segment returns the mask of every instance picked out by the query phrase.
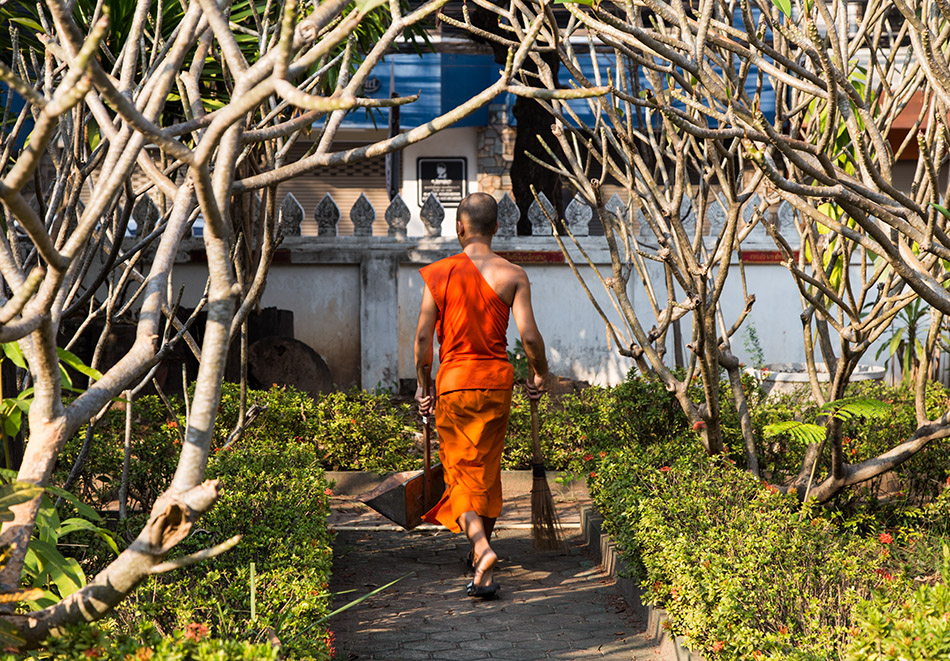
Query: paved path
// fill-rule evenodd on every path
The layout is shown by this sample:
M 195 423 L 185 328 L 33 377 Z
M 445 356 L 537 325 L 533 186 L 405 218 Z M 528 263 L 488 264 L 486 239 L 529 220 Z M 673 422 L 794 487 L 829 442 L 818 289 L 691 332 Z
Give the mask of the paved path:
M 513 508 L 500 520 L 493 546 L 499 557 L 494 580 L 501 585 L 499 600 L 481 601 L 466 597 L 464 589 L 470 578 L 464 563 L 469 546 L 463 536 L 440 529 L 395 530 L 349 503 L 339 501 L 335 519 L 334 567 L 331 591 L 356 590 L 336 598 L 336 607 L 402 576 L 407 577 L 385 591 L 334 617 L 330 624 L 335 633 L 339 659 L 453 660 L 506 659 L 529 661 L 536 659 L 594 659 L 664 661 L 651 638 L 642 632 L 646 625 L 627 607 L 615 583 L 586 554 L 579 527 L 566 528 L 567 541 L 564 553 L 540 554 L 531 550 L 529 523 L 522 516 L 510 517 L 509 512 L 525 512 L 524 503 L 509 501 Z M 560 503 L 562 522 L 576 522 L 576 503 Z

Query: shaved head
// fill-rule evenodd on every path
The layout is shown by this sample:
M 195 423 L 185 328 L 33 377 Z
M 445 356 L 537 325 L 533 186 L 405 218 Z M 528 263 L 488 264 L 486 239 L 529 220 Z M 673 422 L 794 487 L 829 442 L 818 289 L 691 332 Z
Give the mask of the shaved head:
M 469 195 L 463 199 L 458 208 L 458 219 L 469 234 L 480 236 L 493 236 L 497 226 L 497 203 L 493 197 L 487 193 L 477 192 Z

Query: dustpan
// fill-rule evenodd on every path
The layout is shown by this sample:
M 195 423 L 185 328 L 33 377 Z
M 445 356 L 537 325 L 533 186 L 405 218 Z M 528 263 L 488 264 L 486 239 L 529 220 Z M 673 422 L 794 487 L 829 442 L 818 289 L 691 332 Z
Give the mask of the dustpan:
M 424 469 L 396 473 L 388 477 L 375 489 L 363 497 L 361 501 L 382 515 L 405 529 L 410 530 L 421 524 L 423 515 L 438 503 L 445 489 L 442 464 L 431 465 L 430 434 L 429 416 L 423 416 L 424 454 Z

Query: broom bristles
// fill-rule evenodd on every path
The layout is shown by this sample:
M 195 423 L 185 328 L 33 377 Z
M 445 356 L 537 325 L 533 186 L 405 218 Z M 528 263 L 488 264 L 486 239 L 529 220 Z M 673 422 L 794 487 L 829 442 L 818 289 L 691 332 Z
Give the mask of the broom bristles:
M 535 466 L 534 475 L 531 492 L 532 534 L 533 547 L 540 551 L 554 551 L 563 549 L 563 543 L 561 539 L 561 528 L 551 492 L 546 478 L 542 464 L 540 470 Z

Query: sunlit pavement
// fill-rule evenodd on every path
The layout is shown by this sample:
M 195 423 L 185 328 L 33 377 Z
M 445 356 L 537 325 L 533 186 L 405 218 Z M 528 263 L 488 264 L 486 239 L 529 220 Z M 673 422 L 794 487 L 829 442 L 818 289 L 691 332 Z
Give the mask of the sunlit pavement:
M 644 630 L 646 625 L 624 601 L 616 582 L 588 557 L 579 526 L 579 506 L 587 497 L 559 499 L 558 508 L 565 531 L 565 551 L 558 553 L 536 553 L 530 545 L 530 493 L 506 494 L 506 510 L 500 519 L 492 545 L 499 557 L 494 579 L 500 586 L 499 599 L 485 602 L 465 596 L 465 585 L 472 579 L 464 563 L 469 546 L 463 536 L 433 527 L 407 532 L 392 526 L 352 498 L 336 497 L 331 525 L 336 531 L 332 591 L 355 591 L 335 597 L 334 608 L 403 576 L 401 581 L 329 621 L 335 635 L 338 659 L 460 660 L 507 659 L 526 661 L 537 659 L 628 659 L 660 661 L 664 658 Z

